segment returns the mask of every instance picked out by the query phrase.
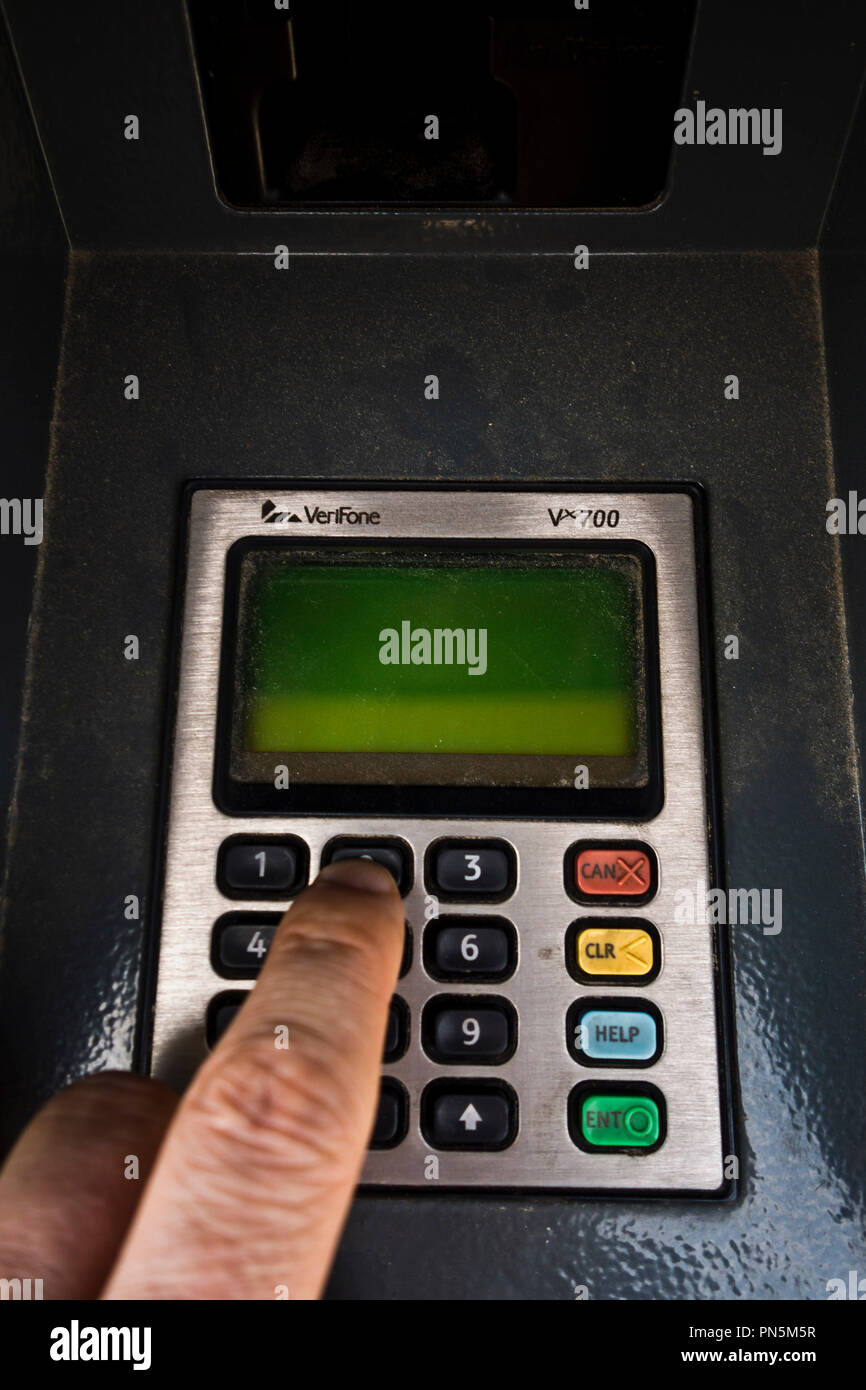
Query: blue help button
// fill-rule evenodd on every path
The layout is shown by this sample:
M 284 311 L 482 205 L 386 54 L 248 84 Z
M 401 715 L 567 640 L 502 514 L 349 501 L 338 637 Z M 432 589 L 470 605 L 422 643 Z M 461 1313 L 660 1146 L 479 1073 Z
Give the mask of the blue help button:
M 585 1004 L 570 1011 L 569 1028 L 569 1048 L 576 1060 L 583 1062 L 648 1064 L 656 1060 L 661 1050 L 661 1025 L 660 1016 L 654 1006 L 643 1006 L 639 1008 L 594 1007 Z

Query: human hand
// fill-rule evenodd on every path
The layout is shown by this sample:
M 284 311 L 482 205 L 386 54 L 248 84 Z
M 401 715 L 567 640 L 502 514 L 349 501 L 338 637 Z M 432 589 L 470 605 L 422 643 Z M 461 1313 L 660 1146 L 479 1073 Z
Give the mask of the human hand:
M 0 1175 L 0 1275 L 42 1277 L 44 1297 L 54 1299 L 230 1299 L 317 1298 L 324 1285 L 361 1169 L 375 1116 L 387 1015 L 403 952 L 404 922 L 401 900 L 389 874 L 374 863 L 358 860 L 329 865 L 296 901 L 281 922 L 255 988 L 179 1102 L 168 1086 L 146 1077 L 108 1071 L 82 1079 L 52 1098 L 21 1135 Z M 137 1155 L 141 1182 L 124 1177 L 129 1155 Z M 275 1032 L 288 1027 L 288 1048 L 275 1047 Z

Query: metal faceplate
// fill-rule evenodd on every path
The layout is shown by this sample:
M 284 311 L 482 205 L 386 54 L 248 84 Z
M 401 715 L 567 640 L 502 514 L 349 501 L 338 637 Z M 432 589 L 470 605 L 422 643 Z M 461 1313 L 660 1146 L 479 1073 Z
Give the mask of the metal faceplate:
M 369 1152 L 362 1181 L 375 1186 L 540 1189 L 712 1194 L 723 1188 L 724 1168 L 717 985 L 713 932 L 705 913 L 710 870 L 693 499 L 689 492 L 318 489 L 282 491 L 202 489 L 192 493 L 176 722 L 174 733 L 163 901 L 151 1053 L 153 1074 L 182 1087 L 206 1055 L 205 1020 L 208 1004 L 220 992 L 248 987 L 215 974 L 210 958 L 211 930 L 222 913 L 281 909 L 288 904 L 224 899 L 214 870 L 222 841 L 234 833 L 292 833 L 308 843 L 313 876 L 324 844 L 335 835 L 400 835 L 415 852 L 414 886 L 404 902 L 414 944 L 411 968 L 397 987 L 410 1012 L 410 1042 L 403 1059 L 382 1069 L 402 1081 L 410 1100 L 408 1135 L 395 1148 Z M 212 795 L 227 552 L 239 538 L 277 536 L 282 526 L 293 541 L 342 538 L 514 542 L 640 541 L 653 552 L 656 567 L 664 789 L 663 810 L 649 821 L 419 819 L 316 816 L 230 816 L 218 810 Z M 449 905 L 446 910 L 467 918 L 497 912 L 515 924 L 519 959 L 511 979 L 491 985 L 438 983 L 425 972 L 421 942 L 424 925 L 423 855 L 434 838 L 474 836 L 503 838 L 516 849 L 516 890 L 505 904 Z M 419 1098 L 430 1080 L 495 1079 L 507 1081 L 519 1097 L 519 1129 L 512 1145 L 498 1152 L 433 1152 L 419 1130 Z M 667 1112 L 667 1135 L 658 1149 L 648 1153 L 583 1152 L 568 1135 L 567 1099 L 581 1081 L 650 1083 L 664 1094 Z M 418 1032 L 424 1003 L 442 993 L 503 996 L 513 1002 L 518 1018 L 517 1049 L 501 1067 L 439 1065 L 425 1054 Z M 582 1067 L 566 1050 L 566 1012 L 576 999 L 624 995 L 656 1004 L 664 1021 L 664 1051 L 652 1067 Z M 661 970 L 646 986 L 582 985 L 573 980 L 565 966 L 565 931 L 579 917 L 630 917 L 652 921 L 661 937 Z M 582 907 L 565 892 L 563 864 L 567 849 L 581 839 L 640 840 L 654 849 L 659 865 L 658 894 L 642 907 Z M 584 511 L 606 514 L 603 527 L 581 526 Z M 279 520 L 262 521 L 263 498 L 273 501 Z M 354 520 L 362 511 L 379 513 L 375 524 Z M 683 903 L 695 904 L 694 921 L 684 921 Z M 619 514 L 615 529 L 606 522 L 609 511 Z

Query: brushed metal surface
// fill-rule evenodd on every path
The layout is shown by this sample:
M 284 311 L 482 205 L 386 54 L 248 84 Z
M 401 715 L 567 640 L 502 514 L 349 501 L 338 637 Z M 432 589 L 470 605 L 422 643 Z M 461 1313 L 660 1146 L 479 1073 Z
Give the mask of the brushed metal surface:
M 565 1012 L 576 998 L 622 993 L 620 987 L 577 985 L 566 972 L 564 936 L 571 921 L 584 916 L 628 917 L 630 910 L 578 907 L 564 892 L 562 865 L 566 848 L 587 833 L 587 822 L 419 819 L 268 816 L 267 833 L 292 832 L 308 841 L 314 873 L 322 847 L 333 834 L 393 834 L 397 828 L 416 854 L 416 883 L 404 906 L 417 940 L 411 970 L 398 986 L 411 1011 L 411 1042 L 404 1058 L 383 1070 L 405 1083 L 411 1103 L 409 1134 L 397 1148 L 368 1155 L 364 1183 L 438 1189 L 445 1187 L 712 1192 L 723 1183 L 723 1164 L 712 931 L 705 922 L 677 925 L 673 915 L 680 889 L 702 902 L 709 882 L 701 688 L 692 501 L 687 493 L 418 491 L 344 489 L 299 491 L 199 490 L 192 497 L 151 1070 L 176 1085 L 183 1085 L 205 1054 L 204 1017 L 213 994 L 245 985 L 217 977 L 210 965 L 211 927 L 228 905 L 215 886 L 217 848 L 228 834 L 261 830 L 261 817 L 224 815 L 212 802 L 212 784 L 226 551 L 239 537 L 279 535 L 279 528 L 261 521 L 262 496 L 305 519 L 290 526 L 291 538 L 359 536 L 358 525 L 308 522 L 303 507 L 346 505 L 380 512 L 380 525 L 362 528 L 365 538 L 545 540 L 562 547 L 571 539 L 640 540 L 654 552 L 657 570 L 665 803 L 651 822 L 591 822 L 591 838 L 642 839 L 655 849 L 660 865 L 658 894 L 651 904 L 631 911 L 656 923 L 662 938 L 662 970 L 645 992 L 663 1013 L 665 1052 L 651 1069 L 586 1069 L 573 1062 L 565 1046 Z M 495 985 L 448 985 L 447 993 L 501 993 L 513 1000 L 519 1019 L 517 1052 L 502 1068 L 443 1067 L 429 1060 L 420 1047 L 418 1023 L 424 1002 L 444 990 L 425 973 L 420 945 L 424 895 L 420 872 L 424 851 L 433 838 L 474 834 L 506 838 L 518 852 L 518 879 L 514 896 L 495 910 L 512 919 L 519 937 L 519 966 L 510 981 Z M 418 1129 L 419 1094 L 434 1077 L 493 1076 L 509 1081 L 520 1097 L 520 1128 L 513 1146 L 498 1153 L 438 1153 L 439 1180 L 427 1180 L 429 1148 Z M 612 1087 L 629 1080 L 651 1080 L 666 1095 L 668 1132 L 664 1144 L 653 1154 L 588 1154 L 577 1149 L 567 1134 L 566 1099 L 576 1082 L 610 1078 Z M 619 511 L 619 526 L 590 531 L 551 523 L 549 511 L 578 506 Z M 233 900 L 232 910 L 262 910 L 262 902 Z M 489 908 L 448 908 L 469 918 Z

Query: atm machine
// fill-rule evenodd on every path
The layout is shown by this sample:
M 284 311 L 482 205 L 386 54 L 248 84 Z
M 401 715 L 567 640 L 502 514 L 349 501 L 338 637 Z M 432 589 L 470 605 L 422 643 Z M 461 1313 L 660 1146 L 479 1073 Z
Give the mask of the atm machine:
M 370 1151 L 327 1292 L 334 1299 L 793 1301 L 862 1296 L 864 919 L 861 753 L 866 720 L 866 472 L 863 462 L 866 272 L 865 12 L 852 2 L 482 5 L 371 13 L 347 4 L 5 0 L 2 39 L 4 374 L 2 797 L 6 808 L 0 966 L 4 1149 L 48 1096 L 73 1077 L 108 1067 L 148 1070 L 182 1090 L 252 987 L 283 911 L 323 863 L 362 854 L 388 867 L 403 896 L 407 932 Z

